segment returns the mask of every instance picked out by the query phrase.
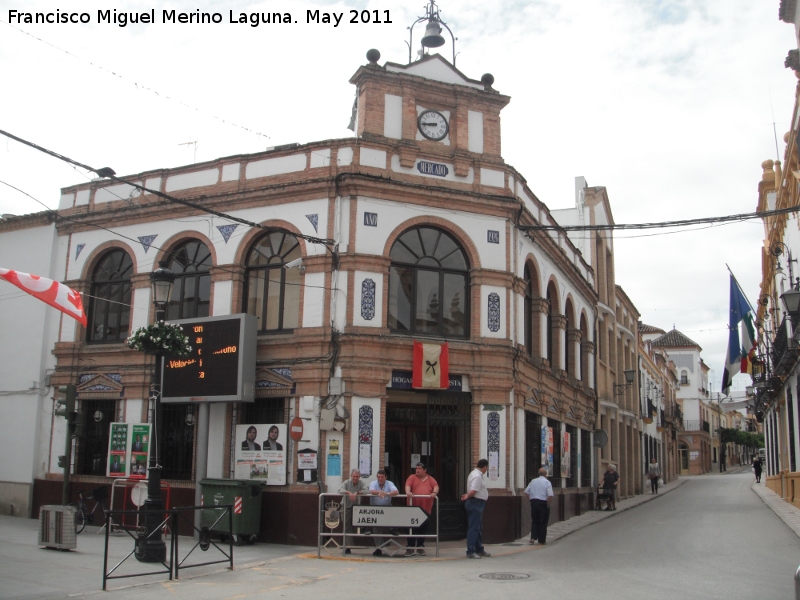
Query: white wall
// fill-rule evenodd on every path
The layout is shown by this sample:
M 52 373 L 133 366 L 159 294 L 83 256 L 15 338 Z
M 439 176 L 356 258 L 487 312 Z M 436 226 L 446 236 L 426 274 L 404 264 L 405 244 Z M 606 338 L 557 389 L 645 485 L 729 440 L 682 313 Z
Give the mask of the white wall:
M 0 455 L 8 459 L 0 462 L 0 489 L 12 484 L 30 485 L 34 477 L 42 475 L 46 469 L 48 458 L 50 423 L 52 416 L 52 389 L 46 385 L 47 375 L 54 369 L 55 363 L 51 350 L 58 338 L 58 329 L 62 313 L 4 281 L 0 282 L 0 412 L 3 416 L 0 426 Z M 48 225 L 0 234 L 0 266 L 56 280 L 62 280 L 64 250 L 57 245 L 54 226 Z M 4 492 L 0 490 L 0 514 L 8 512 Z M 27 499 L 24 506 L 16 505 L 17 513 L 27 510 Z

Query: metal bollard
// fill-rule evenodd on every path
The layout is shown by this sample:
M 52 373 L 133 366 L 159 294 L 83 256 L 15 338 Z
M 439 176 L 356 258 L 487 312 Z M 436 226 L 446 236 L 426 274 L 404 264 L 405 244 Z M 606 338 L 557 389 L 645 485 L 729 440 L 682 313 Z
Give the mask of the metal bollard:
M 795 587 L 795 600 L 800 600 L 800 567 L 799 565 L 794 575 Z

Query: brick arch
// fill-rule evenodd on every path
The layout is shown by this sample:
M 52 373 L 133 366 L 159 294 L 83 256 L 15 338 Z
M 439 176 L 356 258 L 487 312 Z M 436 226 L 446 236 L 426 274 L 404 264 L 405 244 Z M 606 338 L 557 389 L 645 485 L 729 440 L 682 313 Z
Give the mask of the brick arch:
M 186 242 L 194 240 L 202 242 L 209 249 L 211 256 L 212 266 L 217 266 L 217 256 L 215 246 L 207 236 L 199 232 L 190 230 L 177 233 L 167 239 L 165 243 L 158 248 L 154 265 L 158 265 L 162 261 L 166 259 L 177 247 Z
M 588 376 L 589 372 L 590 350 L 591 346 L 590 344 L 588 320 L 585 310 L 580 311 L 579 325 L 578 327 L 581 334 L 581 342 L 579 347 L 580 365 L 580 375 L 579 379 L 589 384 Z
M 270 233 L 262 229 L 252 228 L 240 239 L 234 258 L 234 264 L 244 267 L 247 253 L 255 242 L 261 237 Z M 287 221 L 275 219 L 262 222 L 261 224 L 268 227 L 279 227 L 287 230 L 297 237 L 301 249 L 302 257 L 308 256 L 306 240 L 301 237 L 302 233 L 297 226 Z
M 398 237 L 410 229 L 421 226 L 431 226 L 444 230 L 455 238 L 467 255 L 470 265 L 470 270 L 481 268 L 478 250 L 469 235 L 462 229 L 450 221 L 438 217 L 430 216 L 418 216 L 403 222 L 394 229 L 388 237 L 383 252 L 383 256 L 389 258 L 391 249 Z
M 131 321 L 133 317 L 134 295 L 139 267 L 135 252 L 129 244 L 121 240 L 109 240 L 99 245 L 91 251 L 90 258 L 84 262 L 82 270 L 80 284 L 76 288 L 82 294 L 91 294 L 92 276 L 100 261 L 111 251 L 119 249 L 127 253 L 132 262 L 131 285 Z M 92 323 L 92 299 L 87 297 L 83 299 L 88 323 L 86 328 L 78 323 L 75 340 L 84 342 L 88 341 L 88 330 Z
M 552 369 L 557 370 L 564 368 L 561 347 L 561 331 L 560 322 L 562 317 L 560 313 L 560 301 L 558 291 L 558 286 L 555 277 L 551 277 L 548 281 L 546 288 L 545 297 L 550 300 L 547 315 L 546 338 L 546 356 L 550 363 Z
M 246 258 L 247 254 L 254 244 L 262 237 L 271 232 L 256 228 L 250 228 L 240 240 L 234 256 L 233 263 L 236 273 L 233 278 L 233 287 L 231 299 L 231 306 L 232 312 L 245 312 Z M 305 259 L 308 255 L 307 243 L 298 227 L 290 222 L 278 219 L 262 221 L 262 225 L 270 227 L 279 227 L 295 235 L 300 247 L 301 256 Z M 299 302 L 298 327 L 302 327 L 305 298 L 305 278 L 299 289 Z
M 121 249 L 128 253 L 132 261 L 134 275 L 139 272 L 137 259 L 134 250 L 128 243 L 118 240 L 109 240 L 101 244 L 92 250 L 89 259 L 84 262 L 80 278 L 88 287 L 91 281 L 91 277 L 99 262 L 105 255 L 109 251 L 115 249 Z
M 529 266 L 533 268 L 533 271 L 536 275 L 535 285 L 538 296 L 536 297 L 542 297 L 541 292 L 542 287 L 541 284 L 541 275 L 542 271 L 535 256 L 531 253 L 528 253 L 523 262 L 523 271 L 522 275 L 524 279 L 524 269 Z
M 579 347 L 577 341 L 578 335 L 576 334 L 575 311 L 572 295 L 568 292 L 565 304 L 564 315 L 566 319 L 566 331 L 563 361 L 562 368 L 571 376 L 576 377 L 578 372 L 578 353 Z

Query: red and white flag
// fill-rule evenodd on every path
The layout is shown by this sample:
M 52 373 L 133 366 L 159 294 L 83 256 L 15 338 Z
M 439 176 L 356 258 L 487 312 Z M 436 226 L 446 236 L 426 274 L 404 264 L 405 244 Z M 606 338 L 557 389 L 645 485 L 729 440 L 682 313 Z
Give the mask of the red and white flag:
M 54 307 L 77 320 L 85 327 L 87 323 L 87 318 L 84 311 L 81 297 L 79 293 L 64 285 L 53 280 L 8 269 L 0 268 L 0 278 L 14 285 L 42 301 Z
M 438 344 L 421 343 L 414 341 L 413 358 L 412 389 L 449 389 L 448 343 Z

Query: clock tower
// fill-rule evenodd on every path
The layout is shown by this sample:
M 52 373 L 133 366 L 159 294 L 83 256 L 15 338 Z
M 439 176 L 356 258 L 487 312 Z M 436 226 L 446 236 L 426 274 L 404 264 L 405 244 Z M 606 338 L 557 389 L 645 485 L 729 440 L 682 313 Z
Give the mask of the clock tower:
M 358 138 L 390 145 L 402 169 L 414 169 L 424 159 L 452 164 L 455 178 L 467 177 L 478 162 L 502 165 L 501 151 L 500 112 L 511 99 L 493 89 L 494 76 L 486 73 L 480 81 L 469 79 L 439 54 L 427 54 L 418 60 L 405 65 L 389 62 L 379 66 L 380 52 L 371 49 L 366 55 L 370 63 L 360 68 L 349 81 L 358 87 L 355 111 L 355 131 Z

